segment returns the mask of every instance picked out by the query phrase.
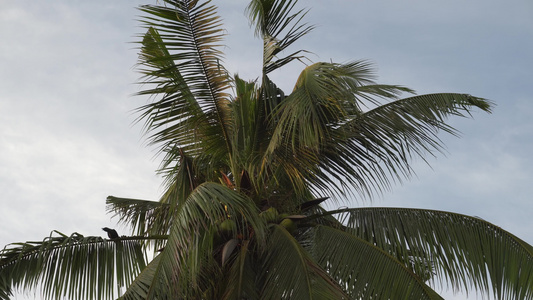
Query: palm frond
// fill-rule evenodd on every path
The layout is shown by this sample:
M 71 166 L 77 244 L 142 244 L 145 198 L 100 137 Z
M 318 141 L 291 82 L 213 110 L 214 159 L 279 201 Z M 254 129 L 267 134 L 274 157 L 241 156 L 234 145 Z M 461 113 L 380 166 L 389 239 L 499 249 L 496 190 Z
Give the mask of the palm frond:
M 350 139 L 354 134 L 345 129 L 345 125 L 353 116 L 362 113 L 362 107 L 367 106 L 365 102 L 376 103 L 374 97 L 397 99 L 401 92 L 413 92 L 401 86 L 375 84 L 373 70 L 370 64 L 364 61 L 357 61 L 344 64 L 330 63 L 317 63 L 303 69 L 292 93 L 281 102 L 273 112 L 271 119 L 274 129 L 267 153 L 275 153 L 274 162 L 285 167 L 285 171 L 295 184 L 295 190 L 301 189 L 306 185 L 300 181 L 304 180 L 317 191 L 324 190 L 342 192 L 349 187 L 336 187 L 341 182 L 346 182 L 358 189 L 361 194 L 371 194 L 370 190 L 365 184 L 365 180 L 350 162 L 359 159 L 368 161 L 374 158 L 362 149 L 345 153 L 345 149 L 339 149 L 347 144 L 350 145 Z M 345 175 L 350 174 L 350 180 L 342 180 Z M 348 156 L 349 160 L 339 159 L 339 156 Z M 371 169 L 370 174 L 374 174 Z
M 168 290 L 182 298 L 194 298 L 212 290 L 217 278 L 221 273 L 221 263 L 213 256 L 215 240 L 225 221 L 229 222 L 233 225 L 225 229 L 230 237 L 242 240 L 253 240 L 260 245 L 265 243 L 266 225 L 262 219 L 258 217 L 259 211 L 252 200 L 221 184 L 207 182 L 197 187 L 184 203 L 178 207 L 167 244 L 161 254 L 160 266 L 156 272 L 154 283 L 158 285 L 153 290 Z M 148 300 L 156 296 L 149 294 Z
M 225 91 L 229 86 L 227 74 L 221 64 L 222 54 L 218 48 L 223 35 L 220 20 L 216 13 L 216 8 L 207 2 L 166 0 L 167 6 L 146 5 L 140 8 L 146 15 L 142 20 L 147 30 L 142 42 L 140 61 L 141 71 L 144 75 L 143 84 L 154 86 L 138 94 L 159 97 L 153 102 L 140 108 L 141 114 L 140 119 L 146 119 L 146 130 L 152 132 L 150 142 L 172 148 L 178 146 L 191 155 L 197 155 L 207 147 L 227 149 L 227 111 L 228 97 Z
M 264 116 L 260 115 L 261 110 L 259 106 L 261 102 L 257 100 L 258 92 L 258 87 L 256 82 L 247 82 L 236 75 L 234 79 L 235 89 L 235 98 L 232 102 L 231 107 L 234 123 L 231 131 L 232 135 L 232 149 L 234 149 L 232 154 L 238 157 L 238 161 L 242 161 L 244 164 L 251 163 L 250 159 L 257 155 L 257 153 L 261 147 L 262 138 L 258 134 L 260 129 L 265 121 Z
M 157 268 L 159 267 L 159 263 L 161 256 L 157 255 L 142 271 L 128 287 L 124 294 L 118 300 L 144 300 L 148 299 L 147 297 L 151 292 L 150 288 L 156 285 L 153 282 Z M 165 290 L 158 291 L 158 296 L 160 299 L 164 299 L 168 295 L 160 293 L 165 293 Z
M 261 299 L 347 299 L 349 298 L 342 287 L 324 271 L 302 247 L 298 241 L 281 225 L 274 224 L 272 233 L 268 249 L 262 270 L 263 277 L 261 281 L 263 285 L 261 292 Z
M 258 275 L 259 267 L 254 257 L 255 250 L 251 249 L 250 241 L 243 241 L 239 251 L 234 254 L 229 271 L 229 275 L 225 277 L 225 289 L 223 294 L 220 298 L 225 300 L 236 299 L 260 299 L 259 292 L 260 292 L 260 288 L 256 279 Z
M 10 279 L 7 278 L 7 276 L 0 272 L 0 299 L 7 300 L 13 295 L 12 287 L 11 286 Z
M 296 0 L 281 1 L 275 0 L 252 0 L 247 8 L 250 20 L 255 26 L 257 35 L 263 38 L 263 76 L 279 68 L 296 59 L 302 59 L 303 50 L 296 51 L 282 58 L 277 58 L 276 55 L 286 49 L 300 38 L 311 31 L 314 28 L 305 24 L 301 24 L 301 21 L 308 11 L 303 10 L 299 10 L 293 14 L 293 9 L 297 2 Z
M 154 249 L 161 249 L 166 243 L 166 238 L 154 238 L 157 237 L 166 237 L 169 233 L 173 218 L 171 211 L 171 205 L 167 203 L 145 200 L 125 198 L 121 198 L 112 196 L 108 196 L 106 201 L 108 213 L 114 213 L 113 217 L 118 217 L 120 223 L 131 226 L 133 235 L 153 237 L 148 242 L 153 243 Z
M 239 76 L 235 76 L 234 80 L 235 88 L 235 97 L 232 102 L 231 107 L 233 124 L 231 128 L 232 158 L 233 165 L 231 171 L 232 177 L 235 187 L 245 193 L 249 194 L 252 192 L 259 193 L 266 184 L 264 179 L 258 177 L 261 172 L 261 154 L 267 146 L 270 136 L 267 124 L 268 116 L 266 105 L 258 97 L 260 92 L 259 87 L 256 81 L 249 82 L 242 80 Z
M 217 172 L 219 164 L 215 163 L 210 164 L 201 162 L 204 156 L 209 156 L 210 152 L 193 155 L 188 154 L 181 148 L 176 145 L 165 150 L 166 153 L 163 159 L 158 173 L 163 175 L 165 191 L 164 195 L 161 197 L 160 202 L 170 204 L 172 208 L 184 202 L 193 190 L 197 187 L 199 183 L 210 178 L 205 178 L 207 174 L 212 174 Z
M 133 237 L 105 240 L 100 237 L 85 237 L 77 233 L 67 236 L 54 230 L 49 237 L 39 242 L 14 243 L 7 246 L 0 252 L 0 278 L 7 279 L 0 287 L 7 286 L 16 289 L 22 288 L 26 290 L 41 286 L 43 295 L 47 298 L 57 298 L 66 297 L 72 299 L 113 299 L 119 288 L 129 285 L 135 277 L 145 266 L 145 260 L 139 241 L 143 238 Z
M 278 117 L 273 113 L 278 105 L 284 101 L 286 97 L 283 91 L 265 75 L 260 86 L 254 82 L 245 82 L 236 76 L 235 81 L 237 97 L 232 105 L 232 110 L 234 114 L 234 125 L 232 133 L 234 138 L 234 148 L 232 154 L 237 162 L 241 170 L 232 170 L 236 174 L 240 173 L 242 169 L 248 174 L 248 178 L 251 182 L 256 194 L 268 197 L 269 191 L 275 190 L 283 180 L 274 174 L 278 171 L 273 171 L 270 167 L 277 168 L 280 166 L 272 162 L 273 157 L 270 155 L 265 155 L 267 149 Z
M 440 130 L 457 136 L 457 131 L 450 125 L 445 123 L 448 117 L 455 116 L 468 117 L 475 108 L 490 112 L 493 104 L 488 100 L 463 94 L 444 94 L 432 94 L 416 96 L 394 101 L 380 106 L 369 111 L 350 116 L 345 123 L 339 126 L 337 134 L 342 138 L 334 139 L 324 147 L 323 158 L 321 162 L 319 178 L 327 182 L 329 177 L 336 178 L 345 184 L 354 187 L 365 196 L 371 197 L 374 193 L 389 189 L 393 182 L 401 182 L 412 175 L 411 162 L 413 158 L 425 159 L 426 155 L 435 155 L 435 151 L 442 151 L 442 144 L 438 136 Z
M 431 266 L 437 280 L 444 281 L 455 290 L 473 288 L 486 294 L 492 291 L 497 299 L 531 299 L 533 295 L 533 247 L 513 235 L 494 225 L 481 219 L 454 213 L 430 210 L 402 208 L 356 208 L 329 212 L 329 214 L 339 214 L 339 220 L 346 225 L 346 231 L 370 242 L 393 256 L 400 258 L 415 271 Z
M 318 225 L 311 229 L 308 234 L 310 241 L 306 248 L 313 257 L 336 282 L 347 291 L 351 299 L 443 299 L 424 283 L 421 278 L 412 272 L 392 256 L 375 246 L 349 233 L 327 226 Z
M 325 142 L 334 126 L 340 124 L 345 121 L 349 112 L 360 105 L 354 97 L 354 91 L 366 84 L 372 83 L 371 69 L 363 62 L 347 64 L 324 63 L 320 62 L 307 67 L 301 72 L 292 92 L 274 111 L 275 117 L 278 123 L 275 130 L 269 150 L 273 151 L 279 144 L 284 144 L 293 148 L 300 147 L 313 149 L 317 151 Z M 280 141 L 283 137 L 286 141 Z

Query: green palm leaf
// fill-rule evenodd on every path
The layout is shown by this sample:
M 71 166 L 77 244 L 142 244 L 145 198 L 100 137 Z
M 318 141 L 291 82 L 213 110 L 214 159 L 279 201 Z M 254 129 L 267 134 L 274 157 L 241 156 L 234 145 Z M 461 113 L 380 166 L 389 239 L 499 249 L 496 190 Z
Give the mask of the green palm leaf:
M 73 299 L 112 299 L 117 292 L 118 288 L 129 285 L 135 277 L 145 266 L 145 259 L 140 247 L 139 238 L 122 238 L 111 241 L 105 240 L 100 237 L 85 237 L 77 233 L 67 236 L 55 231 L 50 236 L 41 242 L 14 243 L 7 246 L 0 253 L 0 277 L 3 281 L 7 279 L 8 286 L 27 289 L 36 288 L 42 281 L 42 292 L 45 297 L 55 298 L 66 297 Z M 2 290 L 2 294 L 10 294 L 10 290 Z
M 319 225 L 313 228 L 308 234 L 310 240 L 306 248 L 332 278 L 348 291 L 351 299 L 443 299 L 424 283 L 421 278 L 412 272 L 396 259 L 379 248 L 349 233 L 331 227 Z
M 265 244 L 266 225 L 262 219 L 258 218 L 258 210 L 254 203 L 242 195 L 222 185 L 214 183 L 204 183 L 196 188 L 186 201 L 178 207 L 167 244 L 161 254 L 161 258 L 154 282 L 156 285 L 152 291 L 168 290 L 182 298 L 206 297 L 205 293 L 215 290 L 216 278 L 221 276 L 221 263 L 212 255 L 215 251 L 215 240 L 222 222 L 229 220 L 235 225 L 228 229 L 230 237 L 242 240 L 253 240 L 260 245 Z M 155 294 L 149 294 L 147 299 L 154 299 Z
M 160 259 L 160 255 L 158 255 L 149 263 L 135 279 L 127 289 L 125 293 L 118 300 L 143 300 L 147 299 L 147 295 L 151 293 L 150 288 L 156 285 L 153 282 L 157 268 L 158 268 Z M 158 295 L 160 299 L 164 299 L 169 295 Z
M 445 122 L 449 116 L 468 116 L 476 108 L 490 112 L 493 104 L 488 100 L 463 94 L 431 94 L 411 97 L 394 101 L 375 108 L 369 111 L 354 115 L 350 115 L 346 122 L 338 127 L 337 138 L 331 139 L 324 148 L 319 176 L 320 188 L 327 188 L 326 182 L 336 187 L 336 183 L 330 179 L 335 178 L 345 183 L 347 187 L 352 186 L 364 196 L 371 196 L 376 193 L 390 188 L 392 182 L 397 181 L 401 182 L 405 178 L 409 178 L 412 172 L 410 161 L 414 158 L 423 158 L 428 154 L 433 156 L 435 151 L 442 151 L 442 144 L 437 134 L 441 131 L 453 134 L 458 134 L 456 130 Z M 338 191 L 343 191 L 341 186 Z
M 376 85 L 373 79 L 374 75 L 370 64 L 363 60 L 344 64 L 328 63 L 316 63 L 307 67 L 301 72 L 292 92 L 275 110 L 276 119 L 279 123 L 274 132 L 270 150 L 275 149 L 280 144 L 290 145 L 296 147 L 310 148 L 318 151 L 320 146 L 326 144 L 326 140 L 331 140 L 333 132 L 337 131 L 337 127 L 347 122 L 352 114 L 361 114 L 361 106 L 365 105 L 365 100 L 377 103 L 371 96 L 375 96 L 396 99 L 401 92 L 411 92 L 407 88 L 396 86 Z M 286 141 L 279 141 L 282 137 Z
M 490 113 L 492 103 L 484 99 L 462 94 L 437 94 L 416 96 L 403 99 L 397 99 L 402 92 L 413 92 L 405 87 L 375 84 L 371 66 L 363 60 L 344 64 L 326 63 L 317 63 L 303 69 L 292 93 L 281 102 L 273 112 L 271 122 L 275 125 L 264 162 L 282 166 L 294 185 L 295 190 L 304 190 L 309 183 L 316 192 L 325 190 L 342 194 L 354 188 L 363 196 L 371 196 L 391 187 L 391 181 L 401 181 L 412 174 L 410 163 L 412 158 L 424 156 L 442 148 L 437 133 L 441 131 L 456 134 L 455 129 L 444 122 L 451 116 L 468 116 L 475 107 Z M 395 100 L 365 112 L 362 108 L 379 105 L 382 99 Z
M 140 236 L 148 236 L 152 238 L 146 241 L 152 243 L 153 249 L 160 249 L 166 244 L 166 240 L 168 236 L 172 222 L 171 206 L 167 203 L 146 200 L 123 198 L 108 196 L 106 201 L 107 205 L 107 211 L 114 214 L 114 216 L 119 218 L 119 222 L 128 225 L 132 228 L 132 234 Z
M 263 76 L 281 67 L 294 60 L 303 58 L 302 54 L 303 50 L 296 51 L 282 58 L 276 58 L 277 54 L 283 51 L 303 36 L 311 31 L 314 27 L 299 23 L 307 12 L 302 9 L 292 14 L 292 10 L 298 1 L 292 0 L 285 1 L 265 0 L 252 0 L 247 9 L 250 20 L 256 26 L 256 35 L 261 36 L 263 40 Z
M 533 295 L 533 247 L 506 231 L 481 219 L 454 213 L 430 210 L 398 208 L 357 208 L 329 212 L 328 214 L 340 214 L 339 219 L 346 227 L 347 232 L 366 240 L 396 257 L 401 258 L 410 264 L 414 270 L 421 270 L 431 265 L 436 279 L 449 282 L 454 289 L 473 287 L 477 290 L 487 293 L 493 292 L 496 299 L 531 299 Z
M 259 293 L 260 291 L 259 283 L 255 281 L 258 276 L 259 268 L 258 262 L 254 257 L 254 250 L 252 249 L 249 241 L 243 241 L 242 245 L 239 250 L 233 257 L 229 271 L 229 275 L 225 277 L 224 285 L 225 287 L 224 294 L 219 298 L 224 299 L 260 299 Z
M 225 71 L 221 64 L 222 53 L 218 49 L 223 35 L 219 18 L 216 14 L 216 8 L 207 2 L 201 3 L 197 1 L 174 1 L 163 1 L 169 6 L 143 6 L 139 9 L 147 14 L 142 20 L 148 30 L 143 39 L 139 64 L 144 77 L 141 83 L 156 86 L 138 93 L 155 97 L 153 102 L 138 109 L 142 112 L 140 119 L 145 119 L 147 130 L 153 132 L 150 138 L 152 143 L 163 143 L 162 151 L 165 152 L 177 146 L 193 156 L 198 155 L 202 149 L 206 148 L 227 150 L 227 113 L 228 97 L 225 91 L 230 85 Z
M 330 277 L 313 259 L 304 249 L 296 239 L 283 227 L 279 225 L 273 225 L 273 231 L 270 237 L 270 242 L 262 270 L 262 279 L 263 285 L 260 299 L 348 299 L 348 296 L 335 280 Z

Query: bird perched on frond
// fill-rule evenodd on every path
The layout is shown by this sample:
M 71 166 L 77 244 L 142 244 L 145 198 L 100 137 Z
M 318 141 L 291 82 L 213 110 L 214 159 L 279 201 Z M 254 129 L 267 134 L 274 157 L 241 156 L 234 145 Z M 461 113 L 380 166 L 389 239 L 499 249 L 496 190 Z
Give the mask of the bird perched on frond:
M 108 228 L 109 227 L 105 227 L 101 229 L 104 231 L 106 231 L 108 236 L 111 240 L 119 238 L 119 236 L 116 230 Z

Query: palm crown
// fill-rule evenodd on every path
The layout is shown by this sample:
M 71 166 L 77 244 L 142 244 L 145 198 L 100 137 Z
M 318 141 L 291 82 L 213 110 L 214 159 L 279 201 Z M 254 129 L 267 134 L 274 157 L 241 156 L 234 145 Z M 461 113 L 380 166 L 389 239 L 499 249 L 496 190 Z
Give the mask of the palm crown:
M 492 105 L 485 99 L 463 94 L 416 95 L 409 88 L 376 83 L 371 65 L 364 61 L 307 63 L 290 92 L 282 91 L 270 78 L 269 74 L 296 60 L 307 62 L 305 50 L 291 51 L 289 47 L 314 28 L 301 22 L 307 11 L 297 10 L 295 0 L 252 0 L 247 9 L 257 36 L 263 40 L 263 65 L 261 77 L 250 82 L 230 74 L 224 67 L 220 47 L 224 33 L 215 7 L 207 1 L 165 0 L 162 5 L 141 6 L 146 31 L 140 42 L 141 95 L 150 96 L 152 102 L 138 109 L 150 142 L 160 149 L 162 161 L 159 171 L 165 180 L 165 192 L 159 201 L 108 197 L 108 209 L 133 228 L 133 236 L 109 240 L 96 237 L 53 235 L 43 241 L 8 245 L 0 254 L 0 298 L 7 298 L 13 287 L 34 287 L 41 283 L 45 296 L 93 299 L 115 298 L 116 285 L 128 287 L 119 299 L 442 299 L 430 286 L 443 280 L 453 288 L 473 288 L 503 299 L 533 299 L 533 248 L 513 235 L 481 219 L 448 212 L 398 208 L 348 208 L 328 211 L 320 205 L 330 197 L 338 200 L 353 192 L 363 197 L 372 197 L 411 175 L 410 160 L 442 149 L 437 132 L 456 133 L 455 129 L 445 123 L 448 116 L 468 116 L 473 107 L 489 112 Z M 156 249 L 154 257 L 147 265 L 142 250 Z

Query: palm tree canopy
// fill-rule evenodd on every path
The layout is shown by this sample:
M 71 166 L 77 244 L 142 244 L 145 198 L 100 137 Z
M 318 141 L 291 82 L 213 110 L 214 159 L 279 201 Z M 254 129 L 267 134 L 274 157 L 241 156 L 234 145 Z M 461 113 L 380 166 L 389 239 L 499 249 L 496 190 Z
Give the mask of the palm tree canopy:
M 488 100 L 466 94 L 446 93 L 419 95 L 407 87 L 377 83 L 372 64 L 359 60 L 342 63 L 309 61 L 304 49 L 293 49 L 296 42 L 311 32 L 314 27 L 303 22 L 307 10 L 297 8 L 297 0 L 252 0 L 246 9 L 257 37 L 263 41 L 262 74 L 255 80 L 248 81 L 230 73 L 224 66 L 222 48 L 224 31 L 215 6 L 208 0 L 165 0 L 159 5 L 142 5 L 144 32 L 139 42 L 140 95 L 150 98 L 150 102 L 137 110 L 149 142 L 158 149 L 162 161 L 158 171 L 164 178 L 165 191 L 158 201 L 108 196 L 108 210 L 132 228 L 132 236 L 107 240 L 97 237 L 53 235 L 43 241 L 8 245 L 0 254 L 0 298 L 8 298 L 14 288 L 43 288 L 45 297 L 58 299 L 64 296 L 74 299 L 114 299 L 140 299 L 443 299 L 431 288 L 442 282 L 453 289 L 471 289 L 503 299 L 533 299 L 533 247 L 500 228 L 481 219 L 448 212 L 403 208 L 349 208 L 329 211 L 320 206 L 330 199 L 341 200 L 352 193 L 367 200 L 412 176 L 411 160 L 437 154 L 444 147 L 437 134 L 442 132 L 456 135 L 458 131 L 447 123 L 449 116 L 469 117 L 473 110 L 491 112 L 493 104 Z M 284 91 L 271 80 L 270 73 L 290 64 L 300 62 L 305 64 L 291 91 Z M 147 264 L 145 254 L 152 251 L 155 257 Z

